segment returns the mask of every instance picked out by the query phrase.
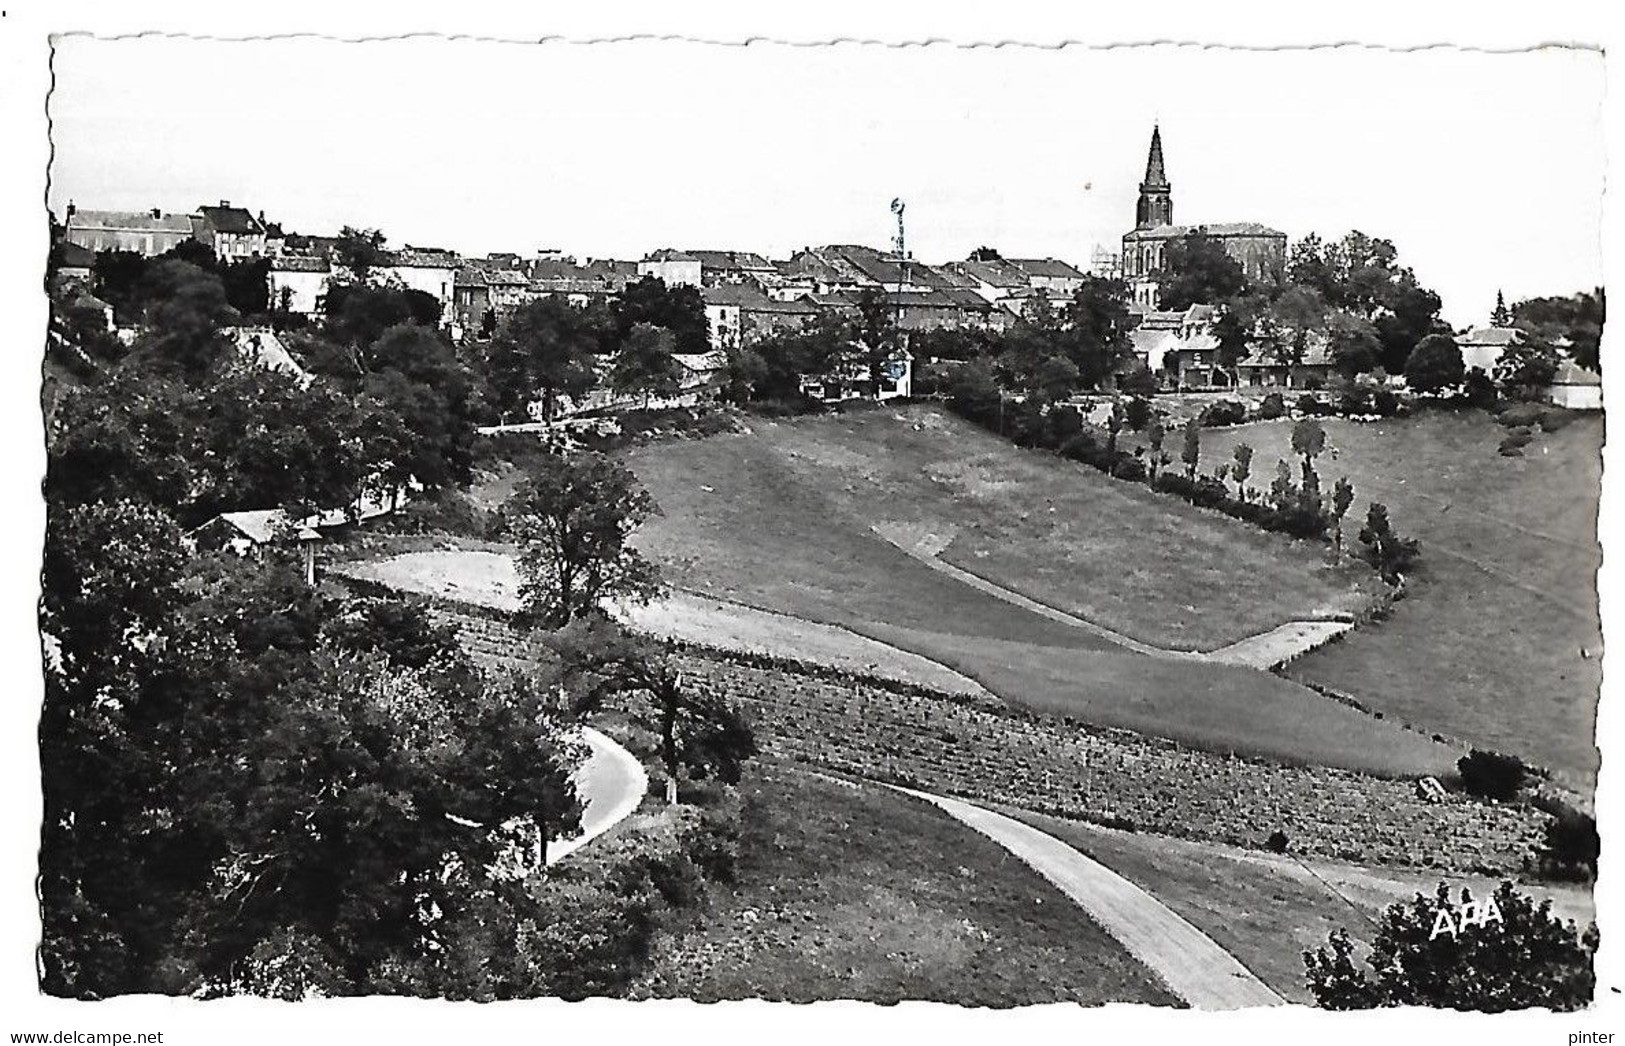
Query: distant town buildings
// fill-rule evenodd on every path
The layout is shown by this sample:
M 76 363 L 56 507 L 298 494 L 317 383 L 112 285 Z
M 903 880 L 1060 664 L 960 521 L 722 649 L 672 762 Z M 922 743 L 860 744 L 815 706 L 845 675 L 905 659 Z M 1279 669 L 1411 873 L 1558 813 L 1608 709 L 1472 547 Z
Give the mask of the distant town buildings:
M 210 247 L 221 260 L 234 261 L 254 259 L 268 256 L 267 228 L 263 220 L 263 211 L 258 219 L 243 207 L 233 207 L 228 200 L 221 200 L 217 206 L 202 206 L 191 219 L 193 239 Z
M 64 238 L 67 242 L 94 252 L 127 251 L 150 257 L 163 254 L 193 237 L 193 225 L 190 215 L 167 213 L 158 208 L 136 212 L 124 211 L 82 210 L 69 202 L 66 213 Z

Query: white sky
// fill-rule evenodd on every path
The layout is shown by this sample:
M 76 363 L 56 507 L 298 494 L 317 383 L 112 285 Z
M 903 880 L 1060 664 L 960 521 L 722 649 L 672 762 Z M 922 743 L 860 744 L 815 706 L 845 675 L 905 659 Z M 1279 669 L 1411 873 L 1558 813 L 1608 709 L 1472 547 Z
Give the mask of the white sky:
M 184 209 L 226 198 L 301 232 L 332 233 L 342 224 L 382 227 L 391 243 L 445 246 L 471 254 L 556 247 L 577 255 L 636 258 L 659 246 L 750 249 L 778 257 L 809 243 L 889 243 L 893 196 L 907 200 L 910 250 L 926 261 L 952 260 L 985 243 L 1011 256 L 1054 256 L 1085 264 L 1095 243 L 1114 245 L 1131 223 L 1152 122 L 1160 118 L 1178 222 L 1259 220 L 1291 235 L 1339 236 L 1353 227 L 1392 239 L 1458 326 L 1485 320 L 1498 287 L 1511 299 L 1591 288 L 1601 282 L 1599 227 L 1603 180 L 1602 57 L 1594 52 L 1553 50 L 1514 54 L 1357 48 L 1266 52 L 1187 47 L 1085 49 L 753 45 L 744 47 L 668 42 L 510 44 L 430 38 L 351 43 L 308 38 L 244 42 L 154 38 L 103 40 L 71 35 L 56 42 L 51 207 Z

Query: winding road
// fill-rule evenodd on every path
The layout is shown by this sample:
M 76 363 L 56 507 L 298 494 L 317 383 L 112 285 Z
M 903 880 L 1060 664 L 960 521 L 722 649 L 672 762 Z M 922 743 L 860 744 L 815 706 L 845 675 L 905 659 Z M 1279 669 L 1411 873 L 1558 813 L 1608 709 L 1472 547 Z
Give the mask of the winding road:
M 583 806 L 580 835 L 548 843 L 546 859 L 548 865 L 556 864 L 609 830 L 636 810 L 648 788 L 648 778 L 643 766 L 628 750 L 601 732 L 591 727 L 583 727 L 580 734 L 590 749 L 589 757 L 572 777 Z
M 1139 960 L 1161 977 L 1170 990 L 1197 1009 L 1214 1010 L 1285 1005 L 1285 1000 L 1212 939 L 1134 883 L 1054 837 L 1021 822 L 967 802 L 895 786 L 887 786 L 934 805 L 967 826 L 995 841 L 1051 882 Z

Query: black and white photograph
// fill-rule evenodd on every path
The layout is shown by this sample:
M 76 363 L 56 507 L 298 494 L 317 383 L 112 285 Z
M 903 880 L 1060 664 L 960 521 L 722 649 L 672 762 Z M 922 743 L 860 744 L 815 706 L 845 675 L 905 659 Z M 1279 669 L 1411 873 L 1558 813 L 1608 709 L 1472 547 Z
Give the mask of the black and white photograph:
M 594 23 L 535 12 L 515 29 L 314 13 L 249 24 L 87 9 L 0 19 L 28 70 L 5 203 L 16 528 L 8 531 L 11 779 L 7 996 L 26 1003 L 0 1025 L 12 1042 L 427 1041 L 600 1034 L 793 1035 L 837 1014 L 846 1035 L 1089 1037 L 1304 1035 L 1604 1043 L 1625 1030 L 1606 953 L 1608 674 L 1605 491 L 1605 189 L 1611 132 L 1602 12 L 1583 5 L 1416 40 L 1349 20 L 1327 30 L 1091 26 L 1081 11 L 1024 34 L 914 6 L 871 32 L 857 10 L 815 32 L 758 32 L 746 8 Z

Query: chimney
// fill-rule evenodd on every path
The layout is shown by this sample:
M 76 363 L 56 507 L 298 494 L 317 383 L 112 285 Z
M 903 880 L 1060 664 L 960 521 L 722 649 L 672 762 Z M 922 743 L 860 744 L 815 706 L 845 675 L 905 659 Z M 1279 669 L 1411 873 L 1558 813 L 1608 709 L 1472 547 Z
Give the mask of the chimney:
M 225 199 L 219 200 L 219 206 L 222 208 L 226 208 L 231 206 L 230 201 Z
M 76 205 L 71 199 L 66 206 L 66 216 L 70 218 L 74 216 L 76 212 Z
M 150 210 L 152 219 L 159 219 L 162 215 L 160 208 L 155 207 Z

